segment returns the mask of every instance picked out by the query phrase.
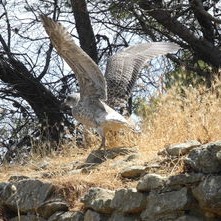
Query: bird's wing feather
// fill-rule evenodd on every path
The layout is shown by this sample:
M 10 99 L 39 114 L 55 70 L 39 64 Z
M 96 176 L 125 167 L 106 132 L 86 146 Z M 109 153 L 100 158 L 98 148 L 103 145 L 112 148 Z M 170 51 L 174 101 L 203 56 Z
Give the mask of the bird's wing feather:
M 118 53 L 110 58 L 107 65 L 105 76 L 107 82 L 108 98 L 108 104 L 113 107 L 118 104 L 127 102 L 127 101 L 131 94 L 133 88 L 137 79 L 139 73 L 144 66 L 148 64 L 146 63 L 157 56 L 175 52 L 179 49 L 179 46 L 173 43 L 165 42 L 153 42 L 151 43 L 145 43 L 131 46 L 122 51 L 123 52 Z
M 44 27 L 59 55 L 64 59 L 74 72 L 76 76 L 79 83 L 81 99 L 85 97 L 93 97 L 101 99 L 106 100 L 107 95 L 107 91 L 106 82 L 104 77 L 99 68 L 96 64 L 80 47 L 76 45 L 72 37 L 68 32 L 62 25 L 43 15 L 41 15 L 41 19 L 43 23 Z

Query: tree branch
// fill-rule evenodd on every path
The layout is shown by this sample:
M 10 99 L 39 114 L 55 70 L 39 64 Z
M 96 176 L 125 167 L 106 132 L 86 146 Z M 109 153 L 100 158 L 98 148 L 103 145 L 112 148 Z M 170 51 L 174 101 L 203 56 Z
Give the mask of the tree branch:
M 37 78 L 40 82 L 41 80 L 45 75 L 46 74 L 49 67 L 51 55 L 53 50 L 53 47 L 51 43 L 50 43 L 48 51 L 46 53 L 46 58 L 45 65 L 41 73 Z
M 152 17 L 156 20 L 162 25 L 166 28 L 172 33 L 178 36 L 190 45 L 193 49 L 198 57 L 208 63 L 217 68 L 221 66 L 221 52 L 218 47 L 214 46 L 212 43 L 205 39 L 199 38 L 198 38 L 184 25 L 177 20 L 172 17 L 170 11 L 160 8 L 155 7 L 151 5 L 146 5 L 144 0 L 140 0 L 140 6 L 148 15 Z
M 202 32 L 205 39 L 212 43 L 214 43 L 214 29 L 212 21 L 211 23 L 211 18 L 213 18 L 213 16 L 206 12 L 204 8 L 201 0 L 190 0 L 191 7 L 193 10 L 194 14 L 196 17 L 202 29 Z

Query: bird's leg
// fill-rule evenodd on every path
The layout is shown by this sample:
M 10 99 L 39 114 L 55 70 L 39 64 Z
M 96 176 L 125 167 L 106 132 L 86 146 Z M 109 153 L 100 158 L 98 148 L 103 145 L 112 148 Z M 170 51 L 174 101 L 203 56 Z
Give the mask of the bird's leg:
M 106 140 L 105 136 L 102 136 L 102 139 L 101 144 L 99 149 L 102 149 L 103 148 L 105 152 L 106 150 Z
M 89 127 L 84 126 L 83 131 L 84 141 L 84 145 L 87 146 L 91 144 L 91 140 L 92 132 L 91 132 Z
M 106 141 L 105 134 L 106 134 L 104 130 L 105 129 L 99 129 L 98 132 L 100 135 L 102 139 L 101 144 L 99 148 L 99 150 L 103 148 L 105 152 L 106 150 Z

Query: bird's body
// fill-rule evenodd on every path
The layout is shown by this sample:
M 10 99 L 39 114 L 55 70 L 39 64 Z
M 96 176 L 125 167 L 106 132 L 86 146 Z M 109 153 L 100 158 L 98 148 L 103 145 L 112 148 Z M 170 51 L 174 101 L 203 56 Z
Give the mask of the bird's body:
M 105 143 L 105 138 L 106 132 L 110 131 L 119 131 L 120 128 L 129 127 L 133 128 L 133 125 L 128 122 L 127 119 L 110 107 L 102 101 L 98 99 L 92 99 L 85 97 L 87 98 L 77 100 L 78 94 L 68 96 L 64 103 L 72 108 L 72 114 L 76 120 L 80 122 L 84 125 L 89 128 L 96 128 L 102 139 L 101 147 L 105 147 L 106 141 Z
M 113 109 L 117 105 L 125 105 L 131 93 L 139 72 L 146 64 L 149 61 L 154 57 L 176 51 L 180 48 L 176 44 L 163 42 L 150 43 L 146 43 L 133 46 L 127 48 L 121 52 L 111 57 L 108 63 L 105 75 L 105 78 L 97 65 L 80 47 L 76 45 L 72 37 L 62 25 L 45 16 L 41 16 L 44 27 L 58 53 L 64 59 L 74 72 L 78 81 L 80 88 L 80 94 L 76 94 L 67 98 L 65 103 L 72 107 L 72 114 L 78 121 L 87 127 L 96 128 L 102 139 L 101 147 L 105 147 L 105 136 L 107 131 L 117 131 L 123 127 L 133 127 L 127 119 Z
M 101 125 L 107 121 L 122 120 L 126 119 L 121 115 L 119 114 L 102 101 L 98 100 L 94 100 L 87 98 L 84 99 L 79 101 L 77 105 L 72 108 L 72 113 L 75 118 L 80 122 L 88 127 L 92 127 L 96 128 L 101 126 Z

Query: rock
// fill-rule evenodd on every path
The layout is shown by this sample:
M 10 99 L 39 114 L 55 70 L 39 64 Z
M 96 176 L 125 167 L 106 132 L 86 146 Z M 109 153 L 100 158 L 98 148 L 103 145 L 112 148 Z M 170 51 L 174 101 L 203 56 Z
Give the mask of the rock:
M 13 175 L 15 176 L 11 176 L 8 181 L 10 182 L 14 181 L 18 181 L 26 179 L 31 179 L 27 176 L 19 175 Z
M 112 201 L 111 202 L 111 207 L 116 210 L 124 214 L 128 214 L 137 213 L 141 212 L 145 207 L 146 201 L 146 196 L 143 194 L 136 191 L 138 190 L 134 189 L 120 189 L 115 192 L 115 195 Z
M 70 212 L 57 212 L 52 215 L 48 220 L 49 221 L 82 221 L 84 220 L 84 216 L 83 213 L 78 211 L 79 212 L 72 212 L 68 211 Z
M 19 217 L 15 217 L 8 220 L 9 221 L 45 221 L 47 220 L 38 216 L 29 214 L 30 215 L 22 215 Z
M 122 168 L 122 170 L 127 167 L 133 166 L 137 164 L 136 162 L 138 161 L 141 156 L 139 156 L 141 155 L 137 153 L 133 153 L 122 157 L 119 159 L 115 160 L 110 164 L 112 168 L 115 168 L 119 170 L 119 168 Z
M 125 156 L 127 157 L 123 160 L 127 162 L 134 161 L 138 160 L 141 156 L 141 154 L 137 153 L 133 153 L 135 154 L 131 154 L 127 156 Z
M 48 197 L 50 197 L 54 190 L 54 186 L 53 185 L 48 183 L 44 183 L 38 180 L 32 180 L 28 179 L 30 180 L 23 180 L 16 182 L 12 183 L 16 188 L 16 193 L 7 198 L 5 195 L 6 195 L 6 193 L 2 194 L 5 196 L 2 196 L 6 199 L 4 203 L 4 204 L 10 208 L 15 211 L 17 211 L 17 205 L 19 205 L 19 209 L 21 213 L 26 213 L 36 211 L 36 209 L 46 201 Z
M 17 211 L 13 210 L 7 206 L 5 205 L 5 201 L 12 196 L 17 193 L 17 189 L 14 184 L 4 182 L 2 183 L 0 183 L 0 221 L 4 221 L 9 220 L 4 217 L 10 218 L 15 217 L 18 215 Z
M 137 185 L 137 190 L 141 192 L 148 192 L 152 190 L 161 188 L 165 185 L 166 179 L 166 178 L 156 174 L 146 174 L 145 176 L 140 179 Z
M 59 199 L 52 199 L 49 201 L 47 201 L 40 205 L 37 209 L 38 210 L 36 210 L 39 215 L 47 219 L 48 218 L 53 214 L 58 211 L 66 211 L 68 210 L 68 206 L 67 203 Z
M 87 210 L 87 212 L 86 212 L 84 217 L 84 221 L 107 221 L 108 219 L 109 218 L 104 215 L 98 213 L 91 210 Z
M 136 178 L 140 176 L 145 172 L 145 167 L 143 166 L 131 166 L 124 168 L 125 169 L 121 172 L 121 176 L 125 178 Z
M 135 164 L 132 162 L 128 162 L 124 160 L 120 159 L 121 160 L 114 160 L 110 165 L 110 167 L 119 171 L 120 170 L 122 170 L 127 167 L 133 166 Z
M 1 205 L 1 204 L 5 204 L 5 201 L 9 198 L 16 194 L 17 190 L 16 186 L 10 183 L 3 182 L 5 183 L 0 183 L 0 207 Z
M 192 188 L 192 191 L 194 196 L 197 200 L 199 202 L 199 206 L 205 211 L 212 213 L 217 214 L 221 216 L 221 176 L 209 176 L 197 186 Z
M 154 220 L 154 221 L 161 217 L 166 217 L 167 215 L 170 217 L 176 218 L 177 215 L 182 215 L 183 211 L 187 209 L 189 205 L 190 199 L 188 195 L 188 192 L 186 187 L 185 187 L 181 189 L 180 190 L 162 193 L 158 194 L 159 193 L 152 192 L 148 195 L 147 200 L 147 206 L 145 210 L 141 213 L 141 218 L 146 221 L 146 220 L 150 221 Z
M 145 221 L 173 221 L 177 219 L 177 218 L 185 212 L 181 211 L 183 212 L 179 211 L 174 212 L 169 214 L 161 214 L 160 216 L 160 214 L 153 218 L 153 216 L 147 217 L 147 218 L 143 220 L 143 219 L 140 220 Z
M 104 162 L 106 160 L 104 156 L 105 155 L 105 151 L 103 150 L 95 150 L 91 152 L 88 156 L 85 162 L 85 165 L 89 166 L 93 165 L 92 166 L 96 164 L 100 164 Z
M 193 141 L 189 141 L 184 143 L 177 144 L 173 144 L 169 146 L 164 150 L 163 150 L 162 154 L 166 153 L 170 155 L 171 156 L 177 156 L 184 155 L 190 152 L 191 149 L 192 151 L 192 149 L 197 147 L 201 145 L 201 143 L 200 142 L 196 140 L 191 140 Z
M 109 149 L 105 151 L 103 150 L 96 150 L 91 152 L 91 153 L 86 160 L 85 163 L 86 166 L 94 165 L 103 163 L 105 161 L 108 159 L 113 159 L 118 156 L 121 155 L 127 155 L 132 153 L 136 153 L 137 151 L 136 149 L 132 148 L 115 148 L 113 149 Z
M 219 154 L 221 150 L 221 141 L 217 141 L 219 142 L 215 142 L 203 145 L 199 147 L 194 149 L 190 152 L 188 156 L 185 160 L 185 166 L 190 170 L 192 170 L 196 172 L 211 173 L 217 173 L 221 172 L 221 161 L 219 157 Z
M 161 168 L 161 166 L 159 162 L 153 162 L 155 163 L 151 162 L 147 162 L 145 165 L 146 170 L 157 169 Z
M 221 160 L 221 150 L 219 151 L 217 151 L 216 156 L 216 157 L 220 162 Z
M 168 178 L 167 183 L 169 186 L 173 186 L 180 185 L 180 186 L 192 184 L 197 183 L 201 181 L 203 177 L 203 174 L 201 173 L 189 173 L 191 174 L 186 173 L 184 174 L 180 174 L 172 176 L 171 176 Z
M 113 213 L 108 221 L 138 221 L 140 220 L 138 216 L 130 215 L 125 215 L 118 213 Z
M 84 203 L 86 209 L 87 208 L 92 209 L 97 212 L 106 213 L 106 214 L 111 213 L 113 209 L 112 209 L 110 205 L 115 193 L 115 192 L 110 190 L 99 188 L 90 188 L 88 193 L 83 197 L 81 201 Z
M 187 215 L 183 215 L 185 216 L 180 217 L 174 221 L 202 221 L 202 218 L 198 218 L 193 216 Z

